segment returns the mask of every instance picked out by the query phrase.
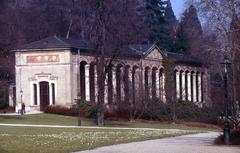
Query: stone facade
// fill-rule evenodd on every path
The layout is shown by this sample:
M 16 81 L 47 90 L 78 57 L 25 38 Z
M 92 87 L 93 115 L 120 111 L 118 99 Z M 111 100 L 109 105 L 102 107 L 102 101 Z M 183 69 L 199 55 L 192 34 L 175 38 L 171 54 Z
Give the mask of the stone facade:
M 80 47 L 64 46 L 59 47 L 59 43 L 55 47 L 47 46 L 43 43 L 46 46 L 36 45 L 39 47 L 27 47 L 15 50 L 16 62 L 16 99 L 17 103 L 24 102 L 26 106 L 27 110 L 42 109 L 48 105 L 61 105 L 70 107 L 78 97 L 87 101 L 97 102 L 97 92 L 98 88 L 97 83 L 98 75 L 97 77 L 96 55 Z M 123 101 L 131 103 L 135 103 L 139 98 L 148 99 L 156 98 L 166 103 L 165 80 L 163 61 L 168 59 L 167 53 L 163 52 L 155 45 L 149 45 L 139 57 L 131 56 L 121 56 L 113 61 L 106 77 L 105 100 L 106 106 L 114 105 Z M 176 99 L 183 101 L 191 101 L 201 106 L 207 102 L 208 85 L 208 71 L 205 67 L 182 63 L 175 66 L 175 81 Z M 61 42 L 58 37 L 53 37 L 54 41 Z

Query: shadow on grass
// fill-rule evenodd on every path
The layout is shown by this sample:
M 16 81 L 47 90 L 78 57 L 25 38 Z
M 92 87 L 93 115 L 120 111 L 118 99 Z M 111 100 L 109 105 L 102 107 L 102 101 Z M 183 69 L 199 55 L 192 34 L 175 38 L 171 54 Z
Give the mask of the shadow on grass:
M 5 150 L 0 147 L 0 153 L 11 153 L 9 151 Z
M 26 118 L 24 116 L 20 116 L 6 115 L 0 115 L 0 119 L 15 119 L 22 120 Z

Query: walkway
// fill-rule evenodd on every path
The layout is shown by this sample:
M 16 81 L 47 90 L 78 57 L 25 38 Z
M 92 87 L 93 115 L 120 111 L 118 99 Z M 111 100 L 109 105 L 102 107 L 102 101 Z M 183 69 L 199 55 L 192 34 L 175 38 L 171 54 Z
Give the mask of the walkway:
M 240 147 L 229 146 L 219 146 L 213 145 L 213 140 L 220 134 L 217 132 L 208 132 L 210 133 L 205 133 L 190 135 L 181 136 L 177 137 L 167 138 L 155 140 L 151 140 L 142 142 L 136 142 L 127 144 L 123 144 L 117 145 L 98 148 L 94 150 L 78 152 L 79 153 L 240 153 Z
M 13 112 L 15 113 L 0 113 L 0 116 L 11 116 L 22 115 L 17 113 Z M 39 111 L 35 110 L 37 111 L 26 112 L 24 115 L 38 114 L 44 113 Z
M 142 131 L 147 130 L 154 130 L 163 131 L 176 132 L 183 131 L 181 132 L 188 131 L 190 130 L 174 129 L 164 129 L 148 128 L 132 128 L 116 127 L 106 127 L 90 126 L 72 126 L 56 125 L 42 125 L 38 124 L 40 125 L 28 124 L 16 124 L 4 123 L 0 123 L 0 126 L 4 126 L 21 127 L 28 127 L 45 128 L 74 128 L 91 129 L 102 129 L 119 130 L 144 130 Z M 192 130 L 193 132 L 195 131 L 193 130 Z

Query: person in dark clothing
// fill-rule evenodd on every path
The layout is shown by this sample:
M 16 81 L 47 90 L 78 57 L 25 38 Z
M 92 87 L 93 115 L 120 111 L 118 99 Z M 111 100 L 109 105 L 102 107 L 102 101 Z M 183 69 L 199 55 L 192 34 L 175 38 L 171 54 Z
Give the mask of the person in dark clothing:
M 26 113 L 25 109 L 25 105 L 26 104 L 22 103 L 22 113 L 25 114 Z

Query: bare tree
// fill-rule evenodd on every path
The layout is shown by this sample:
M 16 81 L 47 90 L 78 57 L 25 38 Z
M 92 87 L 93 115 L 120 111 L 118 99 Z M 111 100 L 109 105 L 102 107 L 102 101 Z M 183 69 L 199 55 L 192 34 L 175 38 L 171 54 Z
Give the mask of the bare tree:
M 211 52 L 221 52 L 217 55 L 227 55 L 233 63 L 231 66 L 232 74 L 232 78 L 230 87 L 232 92 L 231 97 L 233 105 L 238 101 L 240 97 L 238 96 L 239 88 L 240 83 L 238 79 L 240 73 L 238 68 L 240 63 L 239 64 L 240 50 L 239 36 L 240 30 L 239 10 L 240 0 L 217 0 L 213 1 L 205 0 L 189 0 L 188 3 L 194 3 L 198 9 L 201 15 L 205 22 L 208 26 L 215 34 L 217 38 L 216 40 L 217 46 L 205 46 L 205 49 Z M 219 64 L 215 62 L 215 65 L 218 64 L 218 66 L 214 68 L 221 74 L 221 68 Z M 218 56 L 214 58 L 219 58 Z
M 92 40 L 95 45 L 98 52 L 98 56 L 96 58 L 97 65 L 98 83 L 98 92 L 97 123 L 100 127 L 104 125 L 104 96 L 106 75 L 111 67 L 113 61 L 116 60 L 123 55 L 121 51 L 121 47 L 130 43 L 138 42 L 143 37 L 137 37 L 141 34 L 138 30 L 138 25 L 137 15 L 135 11 L 135 2 L 130 0 L 124 0 L 126 1 L 118 0 L 113 2 L 109 0 L 99 0 L 95 1 L 91 4 L 95 10 L 94 14 L 95 18 L 93 18 L 93 27 L 90 39 Z

